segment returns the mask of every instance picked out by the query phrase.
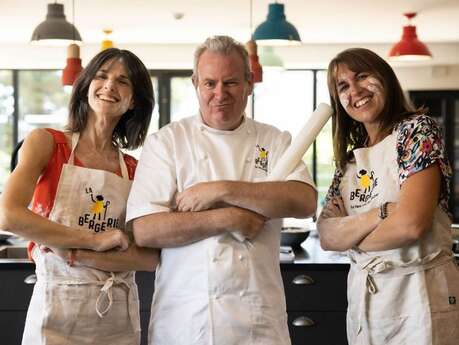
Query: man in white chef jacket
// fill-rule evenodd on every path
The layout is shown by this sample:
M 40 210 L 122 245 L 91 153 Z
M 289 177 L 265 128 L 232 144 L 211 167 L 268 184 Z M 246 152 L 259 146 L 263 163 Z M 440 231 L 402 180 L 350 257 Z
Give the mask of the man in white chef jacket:
M 304 218 L 312 215 L 316 208 L 316 191 L 305 165 L 300 163 L 284 182 L 263 182 L 291 141 L 289 133 L 280 131 L 272 126 L 256 122 L 244 115 L 248 96 L 252 93 L 253 85 L 247 53 L 242 45 L 225 35 L 208 38 L 195 52 L 193 80 L 200 107 L 200 114 L 170 124 L 148 137 L 139 162 L 128 202 L 127 221 L 132 220 L 136 244 L 144 247 L 161 248 L 161 259 L 157 270 L 149 332 L 149 345 L 242 345 L 246 344 L 275 345 L 290 344 L 284 294 L 279 265 L 279 240 L 282 217 Z

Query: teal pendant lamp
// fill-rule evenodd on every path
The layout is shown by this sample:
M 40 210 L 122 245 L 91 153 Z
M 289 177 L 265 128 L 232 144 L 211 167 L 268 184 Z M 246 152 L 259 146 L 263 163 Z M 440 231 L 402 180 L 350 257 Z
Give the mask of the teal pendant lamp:
M 273 46 L 280 45 L 301 45 L 301 40 L 298 31 L 293 25 L 286 20 L 284 9 L 284 4 L 274 3 L 269 5 L 267 20 L 259 25 L 256 29 L 253 35 L 253 39 L 256 40 L 259 45 L 269 45 Z
M 31 43 L 40 45 L 63 46 L 69 45 L 71 43 L 81 44 L 82 42 L 81 36 L 75 26 L 67 21 L 65 17 L 63 4 L 56 3 L 52 3 L 47 5 L 48 12 L 47 10 L 46 20 L 39 24 L 35 29 L 32 35 Z

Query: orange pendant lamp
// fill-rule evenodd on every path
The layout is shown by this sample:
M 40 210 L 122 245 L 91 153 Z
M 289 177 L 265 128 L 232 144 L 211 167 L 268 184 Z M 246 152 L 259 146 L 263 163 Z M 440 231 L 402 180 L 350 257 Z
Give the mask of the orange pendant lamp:
M 104 38 L 101 43 L 101 49 L 102 51 L 107 49 L 109 48 L 113 48 L 114 46 L 114 44 L 110 37 L 112 33 L 112 29 L 108 29 L 108 28 L 103 30 L 104 34 Z
M 389 59 L 393 61 L 417 61 L 428 60 L 432 58 L 432 54 L 424 43 L 419 40 L 416 33 L 416 26 L 412 25 L 411 20 L 416 16 L 416 12 L 411 12 L 407 13 L 404 13 L 404 15 L 408 20 L 408 24 L 403 27 L 403 32 L 401 40 L 393 46 L 389 53 Z
M 65 85 L 71 86 L 77 78 L 83 68 L 82 66 L 82 62 L 80 58 L 80 47 L 76 44 L 70 44 L 67 49 L 67 62 L 66 66 L 63 71 L 62 76 L 62 83 L 65 87 Z

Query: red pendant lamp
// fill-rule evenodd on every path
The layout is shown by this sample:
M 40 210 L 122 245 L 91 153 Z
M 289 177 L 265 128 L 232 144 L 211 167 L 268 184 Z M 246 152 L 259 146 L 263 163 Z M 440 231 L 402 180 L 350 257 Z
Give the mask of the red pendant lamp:
M 401 40 L 393 46 L 389 53 L 389 59 L 395 61 L 418 61 L 427 60 L 432 58 L 432 54 L 424 43 L 419 40 L 416 33 L 416 26 L 411 24 L 411 20 L 416 16 L 416 12 L 411 12 L 407 13 L 404 13 L 404 15 L 408 20 L 408 25 L 403 27 L 403 32 Z
M 70 44 L 67 49 L 67 62 L 66 66 L 63 71 L 62 76 L 62 84 L 71 86 L 77 78 L 82 69 L 83 69 L 82 64 L 80 57 L 80 50 L 78 44 Z

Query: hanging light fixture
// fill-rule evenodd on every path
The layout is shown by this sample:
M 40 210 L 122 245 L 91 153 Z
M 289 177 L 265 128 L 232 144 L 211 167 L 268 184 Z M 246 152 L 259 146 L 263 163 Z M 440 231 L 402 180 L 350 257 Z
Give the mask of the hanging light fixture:
M 415 12 L 404 13 L 404 15 L 408 21 L 407 25 L 403 27 L 403 32 L 401 40 L 393 46 L 389 53 L 389 59 L 395 61 L 416 61 L 427 60 L 432 58 L 432 54 L 424 43 L 419 40 L 416 33 L 416 26 L 411 24 L 411 20 L 416 16 Z
M 261 48 L 259 56 L 260 64 L 265 68 L 280 70 L 284 70 L 284 65 L 282 60 L 275 52 L 273 47 L 269 46 L 263 46 Z
M 77 44 L 71 43 L 67 48 L 67 62 L 62 74 L 62 83 L 65 87 L 65 85 L 71 86 L 77 78 L 83 68 L 82 66 L 82 62 L 80 58 L 80 49 Z
M 101 49 L 102 51 L 106 49 L 114 47 L 113 41 L 110 38 L 110 37 L 112 33 L 112 29 L 108 29 L 108 28 L 103 30 L 104 34 L 104 38 L 101 43 Z
M 286 19 L 284 8 L 284 4 L 276 3 L 269 4 L 267 20 L 259 25 L 256 29 L 253 35 L 253 39 L 256 40 L 259 45 L 269 45 L 273 46 L 278 45 L 301 45 L 301 40 L 299 34 L 296 28 L 290 23 Z
M 262 78 L 263 74 L 262 67 L 260 64 L 259 59 L 257 52 L 257 44 L 253 38 L 252 12 L 253 1 L 250 0 L 250 29 L 251 39 L 246 44 L 246 48 L 248 52 L 249 57 L 250 67 L 253 77 L 253 82 L 256 83 L 262 82 Z
M 58 46 L 67 45 L 72 42 L 72 43 L 81 44 L 82 40 L 80 35 L 75 26 L 67 21 L 65 17 L 63 4 L 55 3 L 47 4 L 47 11 L 46 20 L 39 24 L 32 33 L 31 43 L 36 44 Z

